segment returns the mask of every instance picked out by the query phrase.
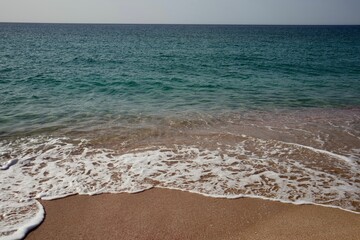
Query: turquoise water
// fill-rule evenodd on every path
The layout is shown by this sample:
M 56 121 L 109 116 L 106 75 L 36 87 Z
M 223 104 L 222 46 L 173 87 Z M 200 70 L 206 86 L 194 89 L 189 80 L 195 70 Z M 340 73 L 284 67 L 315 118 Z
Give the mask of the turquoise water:
M 285 109 L 358 107 L 360 103 L 360 26 L 208 26 L 174 25 L 72 25 L 50 24 L 0 24 L 0 135 L 7 135 L 18 131 L 23 132 L 49 128 L 62 128 L 69 125 L 111 121 L 121 122 L 125 119 L 138 116 L 153 117 L 172 116 L 199 112 L 208 114 L 245 111 L 251 109 L 264 110 Z

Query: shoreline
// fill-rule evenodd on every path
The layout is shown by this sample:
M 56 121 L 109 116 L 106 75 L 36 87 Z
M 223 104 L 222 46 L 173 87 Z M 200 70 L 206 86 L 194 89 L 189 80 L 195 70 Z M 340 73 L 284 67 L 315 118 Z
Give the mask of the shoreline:
M 143 192 L 132 194 L 127 193 L 113 194 L 104 194 L 92 196 L 77 195 L 50 201 L 40 201 L 45 208 L 46 216 L 44 222 L 28 234 L 26 239 L 154 239 L 291 239 L 359 239 L 360 233 L 360 215 L 338 209 L 312 205 L 297 205 L 253 198 L 225 199 L 206 197 L 198 194 L 181 191 L 158 188 L 154 188 Z

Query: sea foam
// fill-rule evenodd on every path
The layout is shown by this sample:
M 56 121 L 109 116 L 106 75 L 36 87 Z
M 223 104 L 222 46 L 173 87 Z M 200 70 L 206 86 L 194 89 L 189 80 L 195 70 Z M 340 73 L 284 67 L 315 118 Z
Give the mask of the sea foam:
M 176 145 L 151 147 L 134 149 L 126 153 L 104 148 L 93 147 L 87 140 L 49 137 L 24 138 L 13 141 L 1 141 L 0 148 L 2 159 L 0 178 L 1 193 L 0 204 L 0 239 L 15 239 L 23 237 L 26 231 L 40 223 L 44 214 L 43 209 L 36 199 L 50 200 L 76 194 L 84 194 L 91 195 L 105 193 L 133 193 L 156 187 L 175 189 L 197 193 L 213 197 L 233 198 L 242 197 L 256 197 L 300 204 L 308 203 L 332 206 L 352 211 L 359 211 L 360 185 L 358 181 L 359 169 L 348 157 L 323 150 L 301 145 L 272 140 L 264 140 L 242 135 L 236 145 L 220 145 L 215 149 L 208 149 L 200 146 Z M 331 166 L 322 166 L 318 159 L 325 159 Z

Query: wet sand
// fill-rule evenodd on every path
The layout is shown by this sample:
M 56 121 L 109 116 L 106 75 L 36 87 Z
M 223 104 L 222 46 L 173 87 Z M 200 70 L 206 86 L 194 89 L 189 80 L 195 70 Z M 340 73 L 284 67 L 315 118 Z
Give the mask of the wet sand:
M 62 199 L 50 201 L 42 201 L 46 214 L 45 221 L 36 229 L 29 234 L 26 239 L 120 239 L 124 240 L 131 239 L 273 239 L 348 239 L 355 240 L 360 239 L 360 215 L 336 209 L 310 205 L 303 205 L 299 206 L 264 200 L 245 198 L 232 200 L 211 198 L 186 192 L 163 189 L 154 189 L 136 194 L 104 194 L 96 196 L 73 196 Z

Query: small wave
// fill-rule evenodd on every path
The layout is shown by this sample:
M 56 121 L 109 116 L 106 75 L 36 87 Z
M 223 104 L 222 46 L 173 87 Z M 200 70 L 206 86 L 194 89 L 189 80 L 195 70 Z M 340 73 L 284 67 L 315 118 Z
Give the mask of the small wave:
M 5 73 L 13 71 L 14 69 L 10 67 L 5 67 L 7 68 L 0 69 L 0 73 Z
M 112 59 L 102 58 L 88 57 L 78 56 L 68 61 L 64 61 L 63 63 L 66 64 L 75 63 L 92 64 L 115 64 L 117 65 L 122 64 L 125 62 L 122 60 Z

